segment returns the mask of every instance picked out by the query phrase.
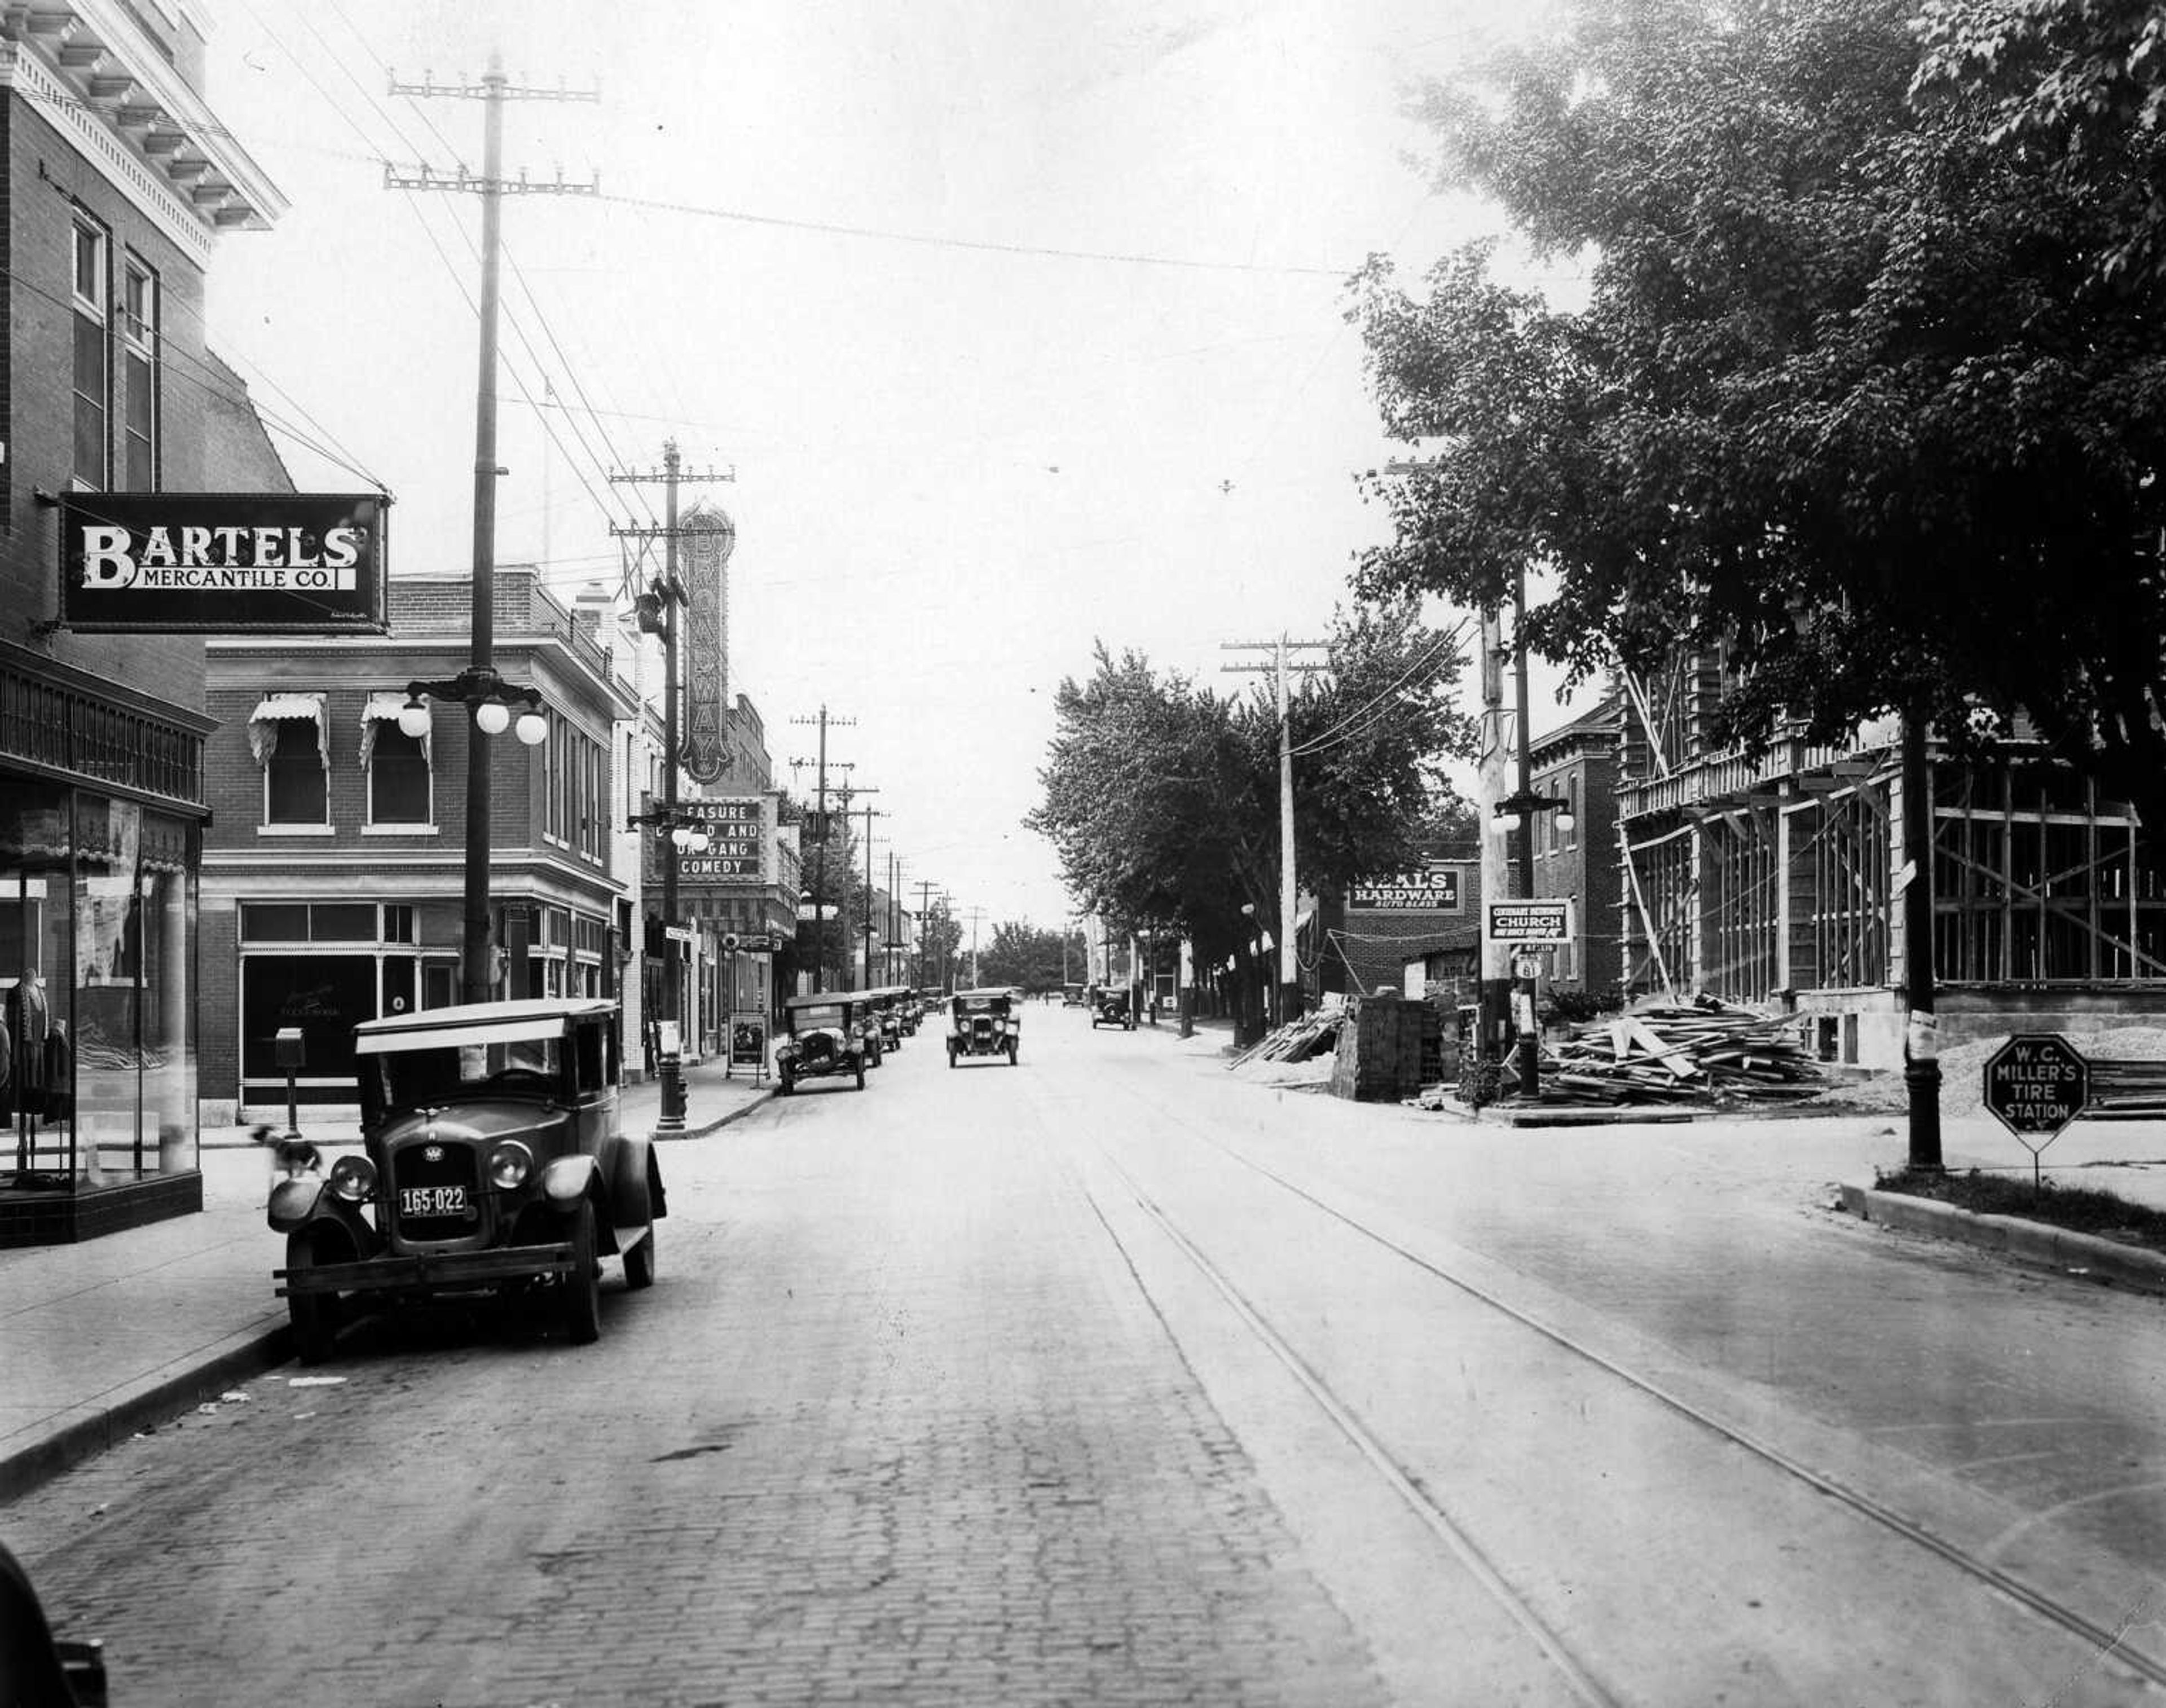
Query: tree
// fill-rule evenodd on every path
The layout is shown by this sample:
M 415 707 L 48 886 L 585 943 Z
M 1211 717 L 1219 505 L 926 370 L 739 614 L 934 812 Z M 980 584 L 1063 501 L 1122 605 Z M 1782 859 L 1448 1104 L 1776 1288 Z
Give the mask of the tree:
M 1026 822 L 1052 840 L 1072 894 L 1123 930 L 1165 931 L 1191 937 L 1206 959 L 1223 955 L 1252 931 L 1243 903 L 1266 920 L 1276 917 L 1279 860 L 1278 719 L 1269 692 L 1223 699 L 1174 672 L 1162 677 L 1135 651 L 1115 658 L 1101 642 L 1088 681 L 1064 680 L 1056 700 L 1057 731 L 1040 778 L 1045 796 Z M 1339 616 L 1323 672 L 1290 696 L 1297 871 L 1303 883 L 1345 885 L 1361 875 L 1400 869 L 1413 852 L 1418 826 L 1449 791 L 1442 765 L 1471 750 L 1471 725 L 1451 705 L 1464 656 L 1457 631 L 1438 633 L 1422 624 L 1411 601 Z
M 1912 97 L 1921 60 L 1904 0 L 1566 0 L 1561 34 L 1536 48 L 1506 50 L 1424 96 L 1421 110 L 1437 136 L 1439 183 L 1491 197 L 1540 255 L 1583 257 L 1590 269 L 1588 306 L 1566 311 L 1494 279 L 1485 246 L 1448 256 L 1415 299 L 1379 259 L 1361 276 L 1350 315 L 1363 333 L 1385 422 L 1401 436 L 1445 436 L 1453 447 L 1431 468 L 1373 483 L 1396 521 L 1395 541 L 1363 559 L 1357 584 L 1373 595 L 1436 591 L 1471 605 L 1502 605 L 1522 567 L 1546 565 L 1555 595 L 1529 615 L 1531 643 L 1581 679 L 1616 661 L 1651 670 L 1681 646 L 1722 654 L 1745 685 L 1726 708 L 1731 735 L 1757 739 L 1790 717 L 1830 741 L 1890 709 L 1933 717 L 1953 735 L 2026 709 L 2058 747 L 2166 810 L 2166 577 L 2161 574 L 2166 345 L 2151 292 L 2101 293 L 2094 267 L 2123 228 L 2035 154 L 2001 145 L 1983 101 Z
M 1927 0 L 1917 26 L 1925 50 L 1913 92 L 1926 96 L 1987 102 L 1991 141 L 2037 155 L 2066 188 L 2109 209 L 2118 230 L 2095 259 L 2097 279 L 2105 283 L 2126 273 L 2153 281 L 2166 267 L 2166 19 L 2153 0 Z
M 1026 922 L 1003 922 L 994 926 L 990 942 L 980 946 L 980 980 L 988 986 L 1013 986 L 1033 994 L 1061 988 L 1067 969 L 1064 965 L 1063 931 L 1037 927 Z M 1067 932 L 1067 965 L 1080 967 L 1080 939 L 1078 933 Z

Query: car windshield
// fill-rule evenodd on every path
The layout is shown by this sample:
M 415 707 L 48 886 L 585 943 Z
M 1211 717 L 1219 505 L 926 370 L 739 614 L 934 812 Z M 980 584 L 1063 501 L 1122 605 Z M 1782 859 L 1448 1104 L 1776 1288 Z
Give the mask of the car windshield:
M 825 1028 L 842 1028 L 845 1023 L 848 1013 L 842 1004 L 818 1004 L 794 1008 L 790 1011 L 790 1022 L 792 1031 L 800 1032 Z
M 474 1095 L 553 1096 L 559 1087 L 565 1044 L 560 1036 L 505 1043 L 425 1047 L 388 1051 L 364 1058 L 364 1071 L 373 1076 L 376 1099 L 385 1109 L 438 1107 Z

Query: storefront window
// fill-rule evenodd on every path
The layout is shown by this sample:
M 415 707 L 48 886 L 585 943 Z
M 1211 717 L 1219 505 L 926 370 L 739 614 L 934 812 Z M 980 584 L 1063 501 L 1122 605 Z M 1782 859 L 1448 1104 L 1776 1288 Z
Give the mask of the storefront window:
M 13 1184 L 25 1187 L 66 1187 L 78 1171 L 71 1110 L 71 1076 L 55 1071 L 64 1066 L 66 985 L 52 983 L 54 972 L 68 965 L 69 932 L 66 792 L 59 787 L 24 783 L 10 788 L 11 799 L 0 808 L 0 1029 L 6 1036 L 0 1051 L 0 1108 L 4 1108 L 13 1151 Z
M 0 813 L 0 1103 L 14 1145 L 13 1185 L 28 1189 L 94 1188 L 188 1171 L 197 1167 L 197 1071 L 194 1025 L 195 829 L 186 821 L 56 785 L 17 784 Z

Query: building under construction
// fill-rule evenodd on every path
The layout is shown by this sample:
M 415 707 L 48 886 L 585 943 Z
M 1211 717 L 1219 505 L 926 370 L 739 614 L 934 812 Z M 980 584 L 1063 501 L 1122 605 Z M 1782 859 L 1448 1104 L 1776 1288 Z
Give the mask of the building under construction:
M 1941 1047 L 2014 1030 L 2052 1029 L 2166 1012 L 2166 860 L 2142 838 L 2132 808 L 2033 742 L 2010 741 L 1982 759 L 1953 758 L 1936 742 L 1928 746 L 1934 849 L 1928 871 L 1909 874 L 1903 855 L 1899 727 L 1892 718 L 1833 747 L 1782 739 L 1756 757 L 1715 740 L 1714 722 L 1725 681 L 1720 658 L 1684 658 L 1659 679 L 1625 679 L 1618 822 L 1626 983 L 1633 991 L 1704 992 L 1741 1003 L 1778 1004 L 1816 1018 L 1815 1040 L 1824 1059 L 1879 1068 L 1901 1063 L 1905 1014 L 1902 891 L 1907 880 L 1931 883 Z

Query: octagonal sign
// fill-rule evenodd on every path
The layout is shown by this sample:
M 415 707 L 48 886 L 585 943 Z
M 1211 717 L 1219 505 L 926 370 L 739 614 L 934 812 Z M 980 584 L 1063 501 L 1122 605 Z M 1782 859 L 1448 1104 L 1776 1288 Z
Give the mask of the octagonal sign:
M 2088 1099 L 2089 1066 L 2084 1058 L 2059 1034 L 2035 1034 L 2014 1035 L 1985 1062 L 1984 1069 L 1984 1100 L 1987 1109 L 2018 1138 L 2052 1137 L 2076 1118 Z

